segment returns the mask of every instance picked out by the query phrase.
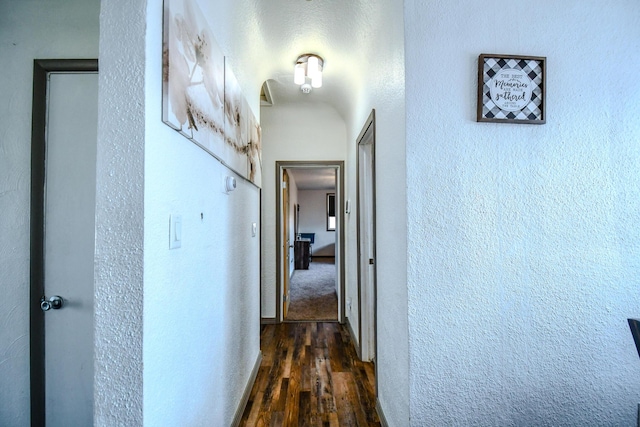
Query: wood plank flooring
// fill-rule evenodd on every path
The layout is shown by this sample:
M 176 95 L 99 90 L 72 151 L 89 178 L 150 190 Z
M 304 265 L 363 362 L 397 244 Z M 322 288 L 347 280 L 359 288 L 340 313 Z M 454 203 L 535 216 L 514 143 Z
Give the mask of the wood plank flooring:
M 367 426 L 381 426 L 375 408 L 375 381 L 373 364 L 359 361 L 346 328 L 338 323 L 328 322 L 308 322 L 302 323 L 284 323 L 276 325 L 263 325 L 261 333 L 261 345 L 263 359 L 240 425 L 249 427 L 302 426 L 324 427 Z

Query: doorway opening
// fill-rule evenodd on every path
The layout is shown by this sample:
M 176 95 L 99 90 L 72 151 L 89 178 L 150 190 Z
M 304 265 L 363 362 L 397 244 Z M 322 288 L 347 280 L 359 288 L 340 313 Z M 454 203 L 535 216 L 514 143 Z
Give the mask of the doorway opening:
M 344 230 L 342 214 L 344 210 L 344 161 L 277 161 L 276 166 L 276 248 L 277 277 L 276 286 L 277 298 L 276 321 L 337 321 L 344 324 L 345 279 L 344 256 Z

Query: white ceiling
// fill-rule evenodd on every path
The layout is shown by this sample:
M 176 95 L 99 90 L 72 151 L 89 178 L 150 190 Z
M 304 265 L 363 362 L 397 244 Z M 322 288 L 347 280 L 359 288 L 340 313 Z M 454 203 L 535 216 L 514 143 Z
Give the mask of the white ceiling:
M 345 94 L 337 88 L 344 85 L 344 73 L 351 68 L 350 63 L 358 57 L 357 52 L 365 48 L 361 43 L 364 36 L 363 26 L 370 27 L 367 10 L 371 9 L 363 1 L 327 0 L 270 0 L 260 2 L 258 7 L 262 9 L 260 15 L 263 23 L 261 27 L 263 39 L 271 51 L 276 54 L 272 58 L 273 68 L 268 78 L 272 80 L 272 86 L 275 102 L 321 101 L 338 104 Z M 324 58 L 324 86 L 307 95 L 303 94 L 293 82 L 293 69 L 297 57 L 305 53 L 315 53 Z
M 299 168 L 287 168 L 288 173 L 292 176 L 299 190 L 335 190 L 335 178 L 336 168 L 309 168 L 301 167 Z
M 244 83 L 243 90 L 257 95 L 264 82 L 268 82 L 274 105 L 303 104 L 307 107 L 320 103 L 333 108 L 344 119 L 349 138 L 355 138 L 371 110 L 393 102 L 399 93 L 404 91 L 404 49 L 403 2 L 399 0 L 237 0 L 227 9 L 219 9 L 214 2 L 208 3 L 202 0 L 206 13 L 212 17 L 212 28 L 227 26 L 229 20 L 234 22 L 234 32 L 222 32 L 219 40 L 224 51 L 234 53 L 229 59 L 239 81 Z M 293 81 L 293 72 L 296 59 L 303 53 L 316 53 L 324 58 L 323 86 L 305 95 Z
M 388 81 L 388 76 L 404 70 L 403 2 L 396 0 L 244 0 L 248 7 L 243 8 L 243 23 L 246 30 L 240 40 L 235 39 L 233 43 L 238 43 L 236 51 L 243 52 L 243 58 L 232 58 L 243 62 L 250 59 L 251 63 L 243 63 L 241 69 L 251 70 L 264 81 L 268 81 L 275 104 L 295 102 L 312 103 L 321 102 L 333 106 L 346 120 L 367 91 L 366 82 L 379 78 Z M 296 58 L 305 53 L 317 54 L 324 58 L 323 86 L 305 95 L 293 81 L 293 71 Z M 384 81 L 375 83 L 385 85 Z M 374 106 L 367 106 L 368 111 Z

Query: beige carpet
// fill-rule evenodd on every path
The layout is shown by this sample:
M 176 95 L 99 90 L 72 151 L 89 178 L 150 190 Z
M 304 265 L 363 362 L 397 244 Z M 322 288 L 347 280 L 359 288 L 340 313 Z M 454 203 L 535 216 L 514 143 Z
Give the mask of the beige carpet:
M 337 296 L 335 288 L 335 275 L 336 269 L 333 258 L 314 258 L 309 266 L 309 270 L 295 270 L 290 283 L 290 300 L 289 309 L 286 320 L 306 321 L 337 320 Z

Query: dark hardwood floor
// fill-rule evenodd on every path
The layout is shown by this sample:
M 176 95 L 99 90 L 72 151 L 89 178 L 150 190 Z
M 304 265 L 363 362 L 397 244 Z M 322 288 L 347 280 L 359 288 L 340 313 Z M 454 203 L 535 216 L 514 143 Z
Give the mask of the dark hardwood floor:
M 261 335 L 261 347 L 263 359 L 240 425 L 245 426 L 317 426 L 321 427 L 336 426 L 381 426 L 375 408 L 375 381 L 373 364 L 359 361 L 346 328 L 338 323 L 305 322 L 301 323 L 284 323 L 276 325 L 263 325 Z

